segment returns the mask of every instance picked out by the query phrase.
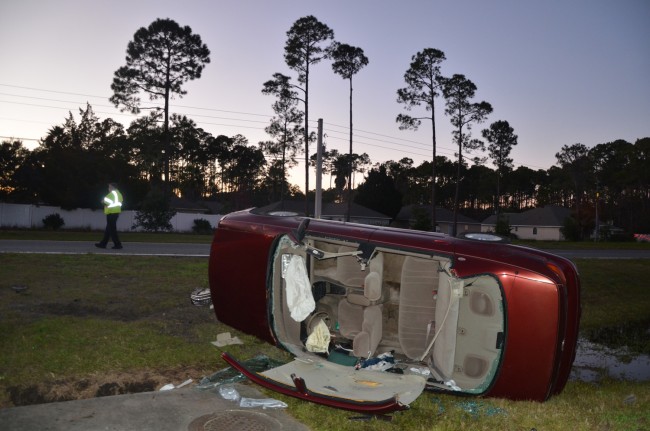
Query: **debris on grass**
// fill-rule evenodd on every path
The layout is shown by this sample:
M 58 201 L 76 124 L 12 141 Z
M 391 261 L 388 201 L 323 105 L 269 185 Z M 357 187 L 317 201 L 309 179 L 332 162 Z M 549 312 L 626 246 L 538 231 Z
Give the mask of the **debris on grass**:
M 188 385 L 188 384 L 192 383 L 193 379 L 188 379 L 176 387 L 173 383 L 170 383 L 165 385 L 160 388 L 159 391 L 165 391 L 174 389 L 178 389 Z
M 632 394 L 629 394 L 623 401 L 623 403 L 626 405 L 632 405 L 636 403 L 637 399 L 636 395 Z
M 246 380 L 246 377 L 240 372 L 229 366 L 216 372 L 208 377 L 204 377 L 195 388 L 202 390 L 206 390 L 213 389 L 225 384 L 231 384 Z M 258 355 L 250 359 L 242 362 L 242 364 L 248 369 L 254 372 L 262 372 L 279 366 L 284 364 L 283 362 L 270 358 L 265 355 Z
M 198 306 L 205 306 L 212 305 L 211 293 L 209 288 L 197 288 L 192 291 L 190 295 L 190 299 L 193 305 Z
M 268 398 L 261 399 L 241 397 L 238 391 L 231 385 L 221 385 L 218 390 L 220 395 L 226 400 L 238 402 L 239 406 L 243 408 L 249 408 L 262 407 L 263 409 L 274 408 L 288 408 L 287 404 L 276 399 Z
M 11 288 L 14 292 L 18 293 L 18 294 L 23 292 L 27 290 L 28 288 L 27 286 L 23 285 L 12 285 Z
M 474 419 L 478 419 L 481 417 L 489 417 L 498 415 L 502 415 L 507 416 L 507 412 L 503 409 L 498 407 L 494 407 L 487 404 L 483 402 L 475 401 L 465 401 L 456 403 L 457 408 L 463 411 L 468 414 Z
M 235 337 L 231 336 L 230 332 L 226 332 L 217 335 L 217 340 L 210 343 L 218 347 L 223 347 L 229 345 L 244 344 L 236 335 Z

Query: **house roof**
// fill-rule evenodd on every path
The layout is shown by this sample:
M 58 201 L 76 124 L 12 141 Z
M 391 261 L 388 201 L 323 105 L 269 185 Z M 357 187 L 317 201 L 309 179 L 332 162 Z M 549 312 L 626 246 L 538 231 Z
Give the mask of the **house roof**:
M 278 201 L 263 207 L 257 207 L 254 211 L 258 213 L 268 213 L 282 211 L 294 212 L 301 216 L 305 214 L 305 201 L 286 200 L 282 202 Z M 351 203 L 350 210 L 351 217 L 357 218 L 376 219 L 385 219 L 389 221 L 390 217 L 386 215 L 355 203 Z M 329 217 L 344 217 L 347 211 L 347 203 L 323 203 L 321 210 L 322 216 Z M 309 201 L 309 210 L 312 215 L 314 212 L 314 203 Z
M 206 213 L 219 214 L 224 206 L 216 201 L 207 201 L 203 200 L 199 201 L 193 201 L 182 197 L 172 196 L 170 199 L 170 207 L 180 212 L 201 213 Z
M 425 210 L 426 214 L 431 214 L 431 205 L 421 205 L 413 204 L 402 207 L 396 218 L 396 220 L 405 222 L 413 219 L 414 217 L 413 213 L 415 209 Z M 443 222 L 446 223 L 453 223 L 454 217 L 453 211 L 440 207 L 436 207 L 436 219 L 437 223 Z M 478 221 L 459 213 L 457 217 L 457 222 L 461 224 L 480 224 Z
M 198 202 L 193 201 L 182 197 L 172 196 L 170 199 L 170 207 L 176 210 L 183 212 L 196 212 L 198 213 L 203 212 L 207 212 L 207 209 Z
M 547 205 L 547 206 L 536 208 L 520 213 L 502 213 L 502 215 L 507 217 L 511 226 L 538 226 L 559 227 L 563 226 L 566 218 L 570 216 L 570 209 L 554 205 Z M 496 225 L 497 219 L 497 215 L 492 215 L 484 220 L 482 224 L 489 225 Z

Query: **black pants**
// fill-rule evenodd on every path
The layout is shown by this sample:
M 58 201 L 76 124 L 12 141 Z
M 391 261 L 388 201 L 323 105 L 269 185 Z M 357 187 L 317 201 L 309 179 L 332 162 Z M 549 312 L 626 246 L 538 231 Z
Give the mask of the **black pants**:
M 121 246 L 121 243 L 118 237 L 116 225 L 117 220 L 119 216 L 119 213 L 106 214 L 107 222 L 105 230 L 103 239 L 101 240 L 100 244 L 104 246 L 108 243 L 109 239 L 113 242 L 115 246 Z

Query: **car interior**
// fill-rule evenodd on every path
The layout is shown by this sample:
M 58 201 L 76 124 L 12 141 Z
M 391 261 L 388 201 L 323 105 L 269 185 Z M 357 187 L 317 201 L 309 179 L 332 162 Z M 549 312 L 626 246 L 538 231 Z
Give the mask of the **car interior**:
M 461 278 L 454 276 L 453 262 L 450 256 L 428 254 L 416 250 L 388 248 L 330 238 L 322 238 L 299 232 L 279 237 L 273 254 L 268 280 L 271 326 L 279 343 L 297 357 L 315 354 L 337 363 L 359 367 L 384 361 L 380 371 L 396 373 L 418 373 L 426 377 L 429 388 L 480 394 L 488 389 L 498 369 L 504 348 L 505 318 L 502 289 L 495 274 L 482 274 Z M 312 344 L 316 333 L 325 328 L 326 335 L 320 337 L 321 349 L 313 349 Z

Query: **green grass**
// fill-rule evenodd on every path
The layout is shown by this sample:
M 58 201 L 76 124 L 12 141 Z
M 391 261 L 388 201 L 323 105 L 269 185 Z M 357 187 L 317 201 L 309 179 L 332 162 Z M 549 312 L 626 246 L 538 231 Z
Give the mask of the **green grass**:
M 583 329 L 616 326 L 631 322 L 650 321 L 650 292 L 647 284 L 650 277 L 650 261 L 646 259 L 630 260 L 577 259 L 576 263 L 581 277 L 583 314 L 581 325 Z
M 45 318 L 27 325 L 5 324 L 1 325 L 2 332 L 12 334 L 0 343 L 5 358 L 11 358 L 13 364 L 23 364 L 18 368 L 2 361 L 2 368 L 12 372 L 6 378 L 9 383 L 19 382 L 32 378 L 42 379 L 52 375 L 64 377 L 70 375 L 112 371 L 126 371 L 131 368 L 150 368 L 179 365 L 190 362 L 196 363 L 197 358 L 203 357 L 203 365 L 209 365 L 205 362 L 211 356 L 208 343 L 187 343 L 179 338 L 165 334 L 161 327 L 155 323 L 137 322 L 119 322 L 101 319 L 63 316 Z M 39 357 L 35 362 L 34 356 Z
M 379 420 L 364 422 L 349 421 L 358 414 L 337 411 L 324 407 L 294 402 L 286 397 L 278 397 L 290 404 L 290 413 L 313 430 L 384 430 L 388 429 L 403 430 L 490 430 L 564 430 L 581 431 L 604 430 L 634 430 L 647 429 L 650 422 L 650 384 L 611 381 L 599 386 L 579 382 L 569 383 L 564 392 L 544 403 L 490 399 L 463 398 L 427 393 L 420 396 L 411 406 L 410 410 L 395 414 L 391 425 Z M 628 404 L 624 400 L 634 393 L 634 401 Z
M 583 241 L 579 242 L 567 241 L 545 241 L 523 240 L 514 240 L 513 244 L 548 250 L 596 250 L 600 249 L 617 250 L 650 250 L 650 242 L 638 242 L 634 241 L 622 242 L 605 242 Z
M 0 240 L 44 240 L 97 242 L 101 238 L 104 232 L 84 230 L 61 230 L 53 231 L 49 230 L 17 229 L 0 229 Z M 212 234 L 170 233 L 128 232 L 119 232 L 120 240 L 124 242 L 141 242 L 164 243 L 210 243 L 212 239 Z
M 196 288 L 207 287 L 207 258 L 106 256 L 102 255 L 50 255 L 0 254 L 0 383 L 0 407 L 9 405 L 10 388 L 28 387 L 42 383 L 85 379 L 92 374 L 181 368 L 190 367 L 207 375 L 227 365 L 220 358 L 220 351 L 210 344 L 220 332 L 230 331 L 247 342 L 242 346 L 233 346 L 228 350 L 242 358 L 252 357 L 264 350 L 271 357 L 288 359 L 286 354 L 250 336 L 238 332 L 218 322 L 211 309 L 191 306 L 189 295 Z M 12 286 L 27 286 L 23 293 L 14 293 Z
M 55 231 L 47 230 L 21 229 L 0 229 L 0 239 L 50 240 L 73 241 L 97 241 L 101 236 L 103 232 L 83 230 L 69 230 L 63 229 Z M 514 240 L 513 244 L 543 249 L 563 249 L 567 250 L 584 249 L 588 250 L 593 249 L 650 250 L 650 242 L 602 242 L 584 241 L 580 242 L 556 241 Z M 210 243 L 212 239 L 212 234 L 170 233 L 128 232 L 119 232 L 120 240 L 127 242 L 153 242 L 158 243 L 162 242 L 179 243 Z
M 650 339 L 647 335 L 650 324 L 650 295 L 646 281 L 650 279 L 650 263 L 647 259 L 625 260 L 578 259 L 576 262 L 581 276 L 583 313 L 581 321 L 581 332 L 591 340 L 613 347 L 627 346 L 636 352 L 650 354 Z
M 207 287 L 207 258 L 141 257 L 94 255 L 57 256 L 47 255 L 0 254 L 0 399 L 0 407 L 10 406 L 10 392 L 16 388 L 25 388 L 44 383 L 72 382 L 120 372 L 133 374 L 170 369 L 195 369 L 202 375 L 208 375 L 226 366 L 220 358 L 221 350 L 209 344 L 219 333 L 229 331 L 243 339 L 245 345 L 223 348 L 239 359 L 248 359 L 262 353 L 277 359 L 289 359 L 285 352 L 217 322 L 211 309 L 192 307 L 188 295 L 195 287 Z M 289 403 L 288 412 L 313 430 L 379 430 L 388 429 L 431 430 L 566 430 L 633 430 L 650 428 L 650 384 L 604 380 L 596 384 L 569 382 L 564 392 L 544 403 L 490 399 L 461 398 L 424 392 L 407 411 L 395 414 L 392 425 L 382 421 L 350 421 L 357 414 L 315 405 L 267 391 L 266 395 Z M 640 260 L 577 260 L 583 284 L 583 329 L 594 330 L 636 322 L 650 322 L 650 296 L 647 292 L 646 280 L 650 279 L 650 265 Z M 10 289 L 16 285 L 26 285 L 27 290 L 19 294 Z

